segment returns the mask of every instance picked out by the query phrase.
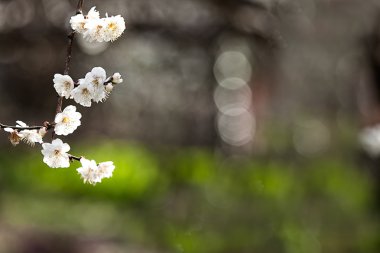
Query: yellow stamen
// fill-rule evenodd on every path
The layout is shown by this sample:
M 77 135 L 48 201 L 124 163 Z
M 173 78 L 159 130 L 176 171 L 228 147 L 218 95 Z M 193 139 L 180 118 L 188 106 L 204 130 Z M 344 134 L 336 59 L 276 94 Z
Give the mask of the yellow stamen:
M 71 120 L 67 117 L 64 117 L 62 120 L 62 123 L 67 123 Z
M 108 24 L 108 29 L 112 31 L 115 31 L 117 29 L 117 25 L 115 23 L 112 23 Z

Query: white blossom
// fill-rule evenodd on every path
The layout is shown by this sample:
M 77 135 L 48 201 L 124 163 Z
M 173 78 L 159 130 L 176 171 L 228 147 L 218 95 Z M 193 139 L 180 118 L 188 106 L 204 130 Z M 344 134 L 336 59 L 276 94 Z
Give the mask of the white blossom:
M 23 141 L 23 138 L 26 142 L 30 144 L 27 140 L 28 139 L 24 139 L 25 138 L 25 135 L 20 133 L 20 131 L 16 129 L 10 128 L 4 128 L 4 132 L 5 131 L 10 133 L 9 138 L 10 141 L 13 146 L 15 146 L 19 144 L 22 139 Z M 28 125 L 22 121 L 18 121 L 20 120 L 16 121 L 16 127 L 28 127 Z M 25 131 L 24 129 L 23 131 Z
M 115 16 L 113 16 L 105 18 L 104 19 L 105 26 L 104 27 L 103 35 L 104 41 L 108 42 L 109 41 L 114 41 L 119 37 L 121 36 L 125 29 L 125 23 L 124 18 L 119 15 Z
M 23 141 L 28 144 L 32 146 L 36 143 L 43 143 L 42 139 L 44 135 L 46 132 L 46 128 L 44 127 L 43 127 L 39 129 L 19 129 L 19 128 L 28 128 L 29 126 L 25 123 L 21 121 L 16 121 L 16 125 L 17 129 L 9 128 L 4 128 L 4 132 L 5 131 L 10 133 L 9 139 L 11 143 L 15 146 L 21 142 L 19 141 Z M 42 129 L 45 129 L 44 133 Z
M 41 127 L 43 128 L 40 128 L 38 132 L 41 136 L 43 138 L 47 132 L 47 131 L 46 127 Z
M 113 85 L 110 83 L 108 83 L 105 87 L 105 89 L 107 93 L 111 93 L 113 89 Z
M 106 72 L 103 68 L 99 67 L 94 67 L 90 72 L 86 74 L 84 82 L 89 84 L 92 88 L 92 92 L 93 96 L 92 98 L 94 102 L 100 102 L 106 99 L 107 95 L 104 85 L 104 83 L 106 79 Z
M 42 144 L 42 148 L 43 148 L 41 152 L 44 156 L 43 160 L 49 167 L 56 168 L 66 168 L 70 166 L 70 163 L 69 154 L 66 153 L 70 150 L 70 146 L 66 143 L 64 143 L 59 139 L 54 139 L 51 144 L 49 143 L 44 143 Z
M 53 81 L 54 83 L 54 87 L 60 97 L 61 96 L 66 97 L 67 100 L 70 96 L 71 92 L 74 88 L 74 82 L 71 77 L 67 75 L 55 74 L 54 77 Z
M 71 28 L 75 31 L 79 33 L 84 33 L 86 31 L 85 26 L 87 22 L 87 20 L 84 16 L 83 14 L 78 14 L 76 15 L 71 17 L 70 20 Z
M 43 142 L 42 137 L 43 137 L 38 130 L 31 130 L 25 129 L 27 130 L 21 130 L 18 135 L 22 138 L 22 142 L 23 141 L 31 146 L 34 146 L 35 143 L 41 143 Z
M 90 42 L 95 42 L 93 41 L 102 42 L 104 41 L 105 33 L 104 34 L 106 24 L 104 20 L 105 19 L 92 19 L 94 20 L 89 20 L 85 25 L 85 31 L 83 34 L 84 39 L 85 39 Z
M 112 77 L 112 83 L 115 84 L 119 84 L 123 82 L 123 80 L 120 74 L 121 73 L 114 73 Z
M 77 127 L 81 125 L 81 121 L 80 120 L 82 116 L 80 112 L 76 112 L 76 107 L 71 105 L 68 105 L 62 112 L 57 114 L 55 118 L 55 126 L 54 130 L 57 135 L 65 135 L 65 136 L 74 132 L 77 128 Z
M 22 138 L 19 134 L 18 131 L 11 128 L 4 128 L 4 132 L 5 131 L 10 133 L 9 138 L 10 141 L 13 146 L 16 146 L 20 142 Z
M 106 80 L 106 71 L 101 67 L 94 67 L 91 71 L 86 74 L 85 78 L 86 82 L 87 80 L 93 84 L 95 86 L 93 87 L 98 87 L 103 86 L 104 81 Z
M 85 16 L 82 14 L 81 13 L 71 17 L 70 20 L 71 28 L 75 31 L 79 33 L 84 33 L 87 31 L 86 27 L 85 27 L 87 23 L 92 21 L 93 20 L 98 20 L 100 17 L 99 12 L 94 9 L 97 7 L 92 7 L 86 16 Z
M 99 163 L 98 168 L 98 173 L 101 178 L 108 178 L 112 177 L 112 174 L 115 168 L 112 161 L 109 161 L 105 162 Z
M 84 79 L 80 79 L 82 80 L 79 80 L 79 86 L 73 89 L 71 93 L 71 97 L 73 98 L 75 102 L 81 104 L 82 106 L 89 107 L 91 106 L 91 101 L 93 97 L 93 89 L 89 84 L 89 83 L 84 82 Z
M 108 17 L 106 13 L 106 18 L 100 18 L 99 12 L 95 8 L 97 7 L 92 7 L 86 16 L 82 14 L 78 14 L 70 18 L 70 22 L 72 29 L 77 32 L 82 34 L 85 39 L 90 42 L 95 42 L 93 41 L 101 42 L 106 41 L 106 42 L 115 40 L 122 35 L 125 29 L 125 23 L 124 18 L 119 15 L 115 16 Z
M 81 158 L 80 160 L 82 167 L 78 168 L 77 170 L 81 177 L 84 181 L 84 183 L 89 183 L 94 185 L 99 182 L 101 182 L 101 177 L 99 177 L 98 168 L 98 167 L 95 161 L 93 160 L 88 160 L 84 158 Z
M 115 168 L 112 161 L 104 162 L 101 163 L 97 165 L 95 161 L 94 160 L 90 160 L 83 158 L 80 159 L 80 160 L 82 167 L 78 168 L 77 170 L 81 177 L 84 181 L 84 183 L 89 183 L 94 185 L 97 183 L 101 182 L 103 178 L 108 178 L 112 177 L 113 172 Z
M 94 67 L 91 71 L 87 73 L 84 79 L 79 79 L 79 86 L 73 89 L 71 93 L 71 97 L 78 103 L 84 106 L 90 107 L 92 101 L 96 102 L 100 102 L 104 101 L 107 97 L 109 93 L 106 89 L 104 83 L 106 80 L 106 71 L 101 67 Z

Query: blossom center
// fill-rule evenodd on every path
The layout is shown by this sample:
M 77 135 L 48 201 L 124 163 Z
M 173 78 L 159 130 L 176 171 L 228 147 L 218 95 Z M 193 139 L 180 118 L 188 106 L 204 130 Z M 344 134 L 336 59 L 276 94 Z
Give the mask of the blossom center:
M 108 27 L 111 31 L 115 31 L 117 29 L 117 25 L 114 23 L 110 23 L 108 26 Z
M 54 150 L 54 155 L 56 156 L 60 154 L 60 150 L 56 150 L 58 149 Z
M 65 117 L 62 119 L 62 123 L 68 123 L 70 121 L 69 117 Z
M 90 94 L 89 90 L 86 88 L 85 87 L 82 91 L 82 94 L 85 96 L 89 96 Z
M 99 78 L 95 78 L 94 80 L 93 78 L 92 84 L 93 82 L 94 86 L 98 87 L 99 83 L 100 83 L 98 79 Z
M 70 82 L 66 81 L 65 80 L 64 85 L 66 89 L 70 89 L 71 85 Z
M 15 131 L 11 133 L 9 139 L 10 137 L 11 142 L 16 143 L 18 143 L 21 139 L 22 138 L 18 135 L 17 131 Z

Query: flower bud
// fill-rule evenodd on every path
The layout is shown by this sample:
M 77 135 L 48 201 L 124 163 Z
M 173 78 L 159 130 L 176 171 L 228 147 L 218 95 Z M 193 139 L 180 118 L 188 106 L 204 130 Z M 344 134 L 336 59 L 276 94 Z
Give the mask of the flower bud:
M 109 83 L 109 85 L 108 83 L 105 87 L 105 89 L 109 94 L 113 89 L 113 85 Z
M 123 82 L 123 80 L 120 74 L 121 73 L 114 73 L 112 77 L 112 83 L 114 84 L 118 84 Z
M 44 137 L 47 132 L 47 131 L 46 127 L 43 127 L 39 129 L 38 133 L 39 133 L 41 137 Z

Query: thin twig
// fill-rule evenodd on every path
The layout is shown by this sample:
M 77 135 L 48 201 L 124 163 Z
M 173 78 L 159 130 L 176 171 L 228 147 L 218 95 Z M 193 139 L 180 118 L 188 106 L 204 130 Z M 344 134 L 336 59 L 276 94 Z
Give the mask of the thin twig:
M 108 77 L 106 80 L 105 80 L 103 84 L 106 85 L 113 82 L 113 76 Z
M 50 123 L 46 121 L 45 121 L 42 126 L 28 126 L 24 127 L 20 126 L 13 126 L 7 125 L 0 123 L 0 129 L 9 128 L 20 131 L 25 130 L 38 130 L 44 128 L 48 131 L 48 130 L 53 129 L 52 134 L 52 139 L 54 139 L 55 135 L 54 129 L 55 123 Z M 67 50 L 67 54 L 66 56 L 64 74 L 68 75 L 69 71 L 72 51 L 72 48 L 75 35 L 75 31 L 71 30 L 68 36 Z M 63 97 L 59 96 L 58 99 L 56 109 L 56 115 L 62 111 Z M 82 13 L 82 9 L 84 1 L 85 0 L 79 0 L 77 5 L 76 14 L 78 14 Z M 69 154 L 69 157 L 70 161 L 77 160 L 75 161 L 80 161 L 82 157 L 80 157 Z
M 67 52 L 65 64 L 64 74 L 68 76 L 69 71 L 71 58 L 73 41 L 74 41 L 75 33 L 72 29 L 68 36 Z M 62 110 L 63 97 L 59 97 L 58 100 L 56 110 L 56 114 L 60 113 Z M 77 5 L 76 14 L 78 14 L 82 13 L 82 11 L 84 0 L 79 0 Z M 74 156 L 69 154 L 69 157 L 70 161 L 77 160 L 75 161 L 80 161 L 81 157 Z M 54 139 L 55 134 L 54 130 L 52 134 L 52 139 Z
M 83 157 L 79 157 L 69 154 L 69 157 L 70 161 L 74 160 L 79 161 L 81 161 L 79 160 Z
M 84 0 L 79 0 L 77 6 L 77 10 L 76 14 L 81 14 L 82 13 L 83 3 L 84 5 Z
M 70 63 L 72 56 L 72 47 L 75 35 L 75 31 L 71 29 L 71 30 L 68 36 L 67 50 L 65 64 L 64 75 L 68 75 L 69 73 Z M 61 112 L 62 112 L 63 97 L 59 95 L 56 108 L 56 115 Z M 82 11 L 84 0 L 79 0 L 77 5 L 76 14 L 78 14 L 82 13 Z M 55 132 L 53 130 L 52 134 L 52 138 L 53 140 L 55 136 Z
M 55 125 L 55 123 L 50 123 L 46 121 L 45 121 L 42 126 L 29 126 L 25 127 L 19 126 L 15 126 L 7 125 L 0 123 L 0 128 L 2 129 L 6 128 L 10 128 L 16 130 L 38 130 L 42 128 L 46 128 L 46 130 L 48 130 L 52 129 Z
M 30 126 L 26 127 L 16 126 L 5 125 L 0 123 L 0 128 L 11 128 L 15 130 L 38 130 L 44 127 L 45 126 Z

